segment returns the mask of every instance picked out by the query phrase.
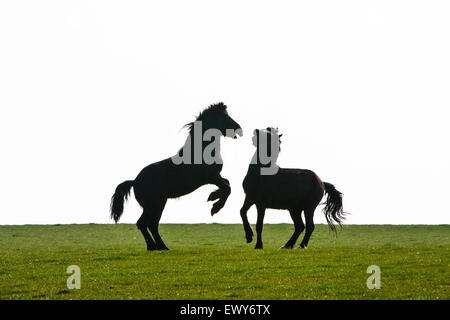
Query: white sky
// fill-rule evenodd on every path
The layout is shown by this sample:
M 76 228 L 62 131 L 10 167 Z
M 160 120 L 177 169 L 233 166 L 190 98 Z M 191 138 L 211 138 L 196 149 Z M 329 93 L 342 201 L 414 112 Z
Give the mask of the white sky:
M 205 186 L 191 194 L 167 203 L 161 222 L 240 223 L 239 212 L 244 196 L 241 184 L 254 150 L 251 144 L 251 133 L 255 127 L 277 126 L 284 137 L 278 165 L 313 169 L 324 181 L 333 183 L 344 195 L 344 208 L 352 213 L 347 222 L 354 224 L 446 224 L 450 223 L 448 199 L 450 179 L 449 123 L 450 93 L 450 1 L 210 1 L 0 1 L 0 224 L 109 223 L 109 200 L 117 184 L 135 177 L 144 166 L 175 154 L 185 141 L 186 132 L 179 129 L 210 103 L 224 101 L 229 107 L 229 113 L 244 128 L 244 137 L 237 140 L 222 139 L 223 175 L 231 181 L 232 193 L 224 209 L 212 218 L 209 213 L 212 204 L 205 201 L 215 186 Z M 120 222 L 135 223 L 142 212 L 132 196 Z M 268 210 L 265 222 L 291 222 L 288 212 Z M 326 223 L 323 214 L 316 209 L 315 223 Z M 255 223 L 256 211 L 253 207 L 249 213 L 250 222 Z

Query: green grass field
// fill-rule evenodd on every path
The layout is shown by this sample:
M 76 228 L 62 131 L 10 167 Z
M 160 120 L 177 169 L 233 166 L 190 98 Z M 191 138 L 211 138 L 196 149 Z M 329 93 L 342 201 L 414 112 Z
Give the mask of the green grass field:
M 253 299 L 450 299 L 449 260 L 450 226 L 346 226 L 337 239 L 325 225 L 317 225 L 307 250 L 279 250 L 293 232 L 293 226 L 286 224 L 264 226 L 264 250 L 253 250 L 254 243 L 246 245 L 242 225 L 161 225 L 160 231 L 171 251 L 147 252 L 141 235 L 134 225 L 91 225 L 24 226 L 0 226 L 0 299 Z M 66 270 L 69 265 L 78 265 L 81 270 L 81 289 L 69 290 L 66 285 L 67 277 Z M 381 269 L 381 289 L 368 290 L 366 280 L 371 275 L 366 272 L 369 265 L 378 265 Z

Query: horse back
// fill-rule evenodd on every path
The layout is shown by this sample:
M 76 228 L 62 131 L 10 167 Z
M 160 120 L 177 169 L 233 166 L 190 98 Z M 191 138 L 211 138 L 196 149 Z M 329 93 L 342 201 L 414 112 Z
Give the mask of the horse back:
M 259 175 L 256 177 L 249 177 L 244 180 L 244 190 L 248 196 L 254 199 L 256 203 L 261 203 L 264 207 L 278 209 L 283 209 L 315 207 L 319 203 L 323 196 L 324 192 L 324 186 L 322 181 L 313 171 L 304 169 L 298 169 L 280 168 L 276 175 Z
M 151 164 L 141 170 L 134 182 L 134 190 L 136 195 L 136 199 L 140 202 L 138 197 L 143 198 L 161 197 L 172 198 L 176 198 L 190 193 L 202 186 L 209 183 L 211 177 L 219 173 L 222 169 L 222 165 L 188 164 L 176 164 L 172 161 L 172 157 L 164 160 Z

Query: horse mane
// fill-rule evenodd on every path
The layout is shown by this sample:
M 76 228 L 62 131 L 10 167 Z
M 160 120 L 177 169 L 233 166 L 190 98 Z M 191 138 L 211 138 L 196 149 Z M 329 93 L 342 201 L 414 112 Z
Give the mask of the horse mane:
M 266 130 L 267 131 L 274 134 L 278 134 L 278 128 L 271 127 L 267 127 Z
M 256 129 L 259 131 L 267 132 L 271 135 L 274 135 L 278 136 L 278 143 L 281 144 L 281 138 L 283 135 L 284 134 L 279 134 L 279 130 L 278 127 L 274 128 L 275 127 L 268 127 L 265 129 Z M 259 148 L 259 146 L 256 147 Z M 281 152 L 281 149 L 280 150 Z
M 197 116 L 195 121 L 186 124 L 181 128 L 187 128 L 189 133 L 190 134 L 191 134 L 193 129 L 194 123 L 196 121 L 202 121 L 214 114 L 218 114 L 226 112 L 227 108 L 227 106 L 222 102 L 218 102 L 220 103 L 212 104 L 199 113 L 199 115 Z

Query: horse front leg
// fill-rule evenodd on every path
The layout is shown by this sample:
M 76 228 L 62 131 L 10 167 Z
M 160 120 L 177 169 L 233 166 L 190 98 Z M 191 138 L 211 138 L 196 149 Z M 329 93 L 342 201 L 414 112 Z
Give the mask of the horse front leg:
M 216 189 L 215 191 L 211 192 L 211 193 L 208 198 L 207 201 L 213 201 L 218 199 L 222 197 L 223 195 L 223 189 Z M 223 179 L 229 186 L 229 180 L 224 178 Z
M 263 224 L 265 213 L 265 208 L 260 206 L 257 206 L 257 223 L 256 227 L 257 237 L 257 242 L 255 248 L 256 249 L 263 249 L 262 234 L 263 228 Z
M 250 225 L 248 221 L 247 213 L 249 209 L 253 204 L 250 200 L 246 197 L 243 205 L 240 211 L 240 214 L 242 219 L 247 243 L 248 243 L 252 242 L 253 236 L 253 232 Z
M 215 177 L 211 183 L 217 186 L 219 189 L 212 192 L 208 198 L 208 201 L 211 201 L 219 199 L 219 200 L 214 203 L 212 208 L 211 210 L 211 214 L 212 216 L 222 209 L 224 207 L 225 203 L 231 192 L 231 188 L 228 180 L 218 175 L 219 176 Z

